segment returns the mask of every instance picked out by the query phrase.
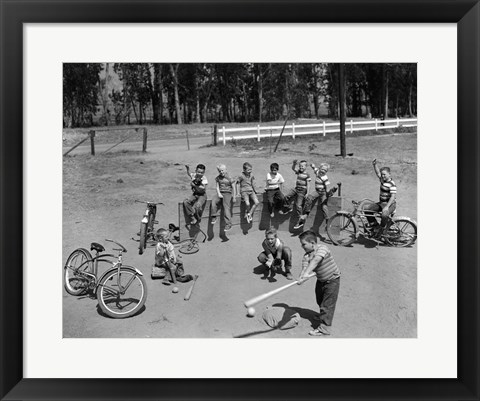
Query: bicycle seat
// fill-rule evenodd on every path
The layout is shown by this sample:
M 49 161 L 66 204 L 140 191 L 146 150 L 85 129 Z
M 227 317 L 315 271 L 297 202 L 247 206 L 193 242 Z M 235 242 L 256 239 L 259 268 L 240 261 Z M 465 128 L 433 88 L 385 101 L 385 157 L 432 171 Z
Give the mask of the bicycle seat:
M 102 245 L 98 243 L 93 242 L 92 241 L 90 250 L 94 250 L 98 252 L 102 252 L 106 250 L 105 249 Z

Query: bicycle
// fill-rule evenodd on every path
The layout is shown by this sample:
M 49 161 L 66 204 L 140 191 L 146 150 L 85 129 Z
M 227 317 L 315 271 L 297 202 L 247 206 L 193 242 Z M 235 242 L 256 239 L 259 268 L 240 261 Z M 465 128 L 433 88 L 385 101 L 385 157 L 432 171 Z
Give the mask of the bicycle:
M 79 248 L 73 251 L 68 257 L 64 267 L 64 286 L 69 295 L 78 296 L 88 292 L 97 298 L 99 306 L 103 313 L 110 317 L 120 319 L 130 317 L 138 313 L 145 303 L 147 296 L 147 285 L 142 273 L 134 267 L 123 264 L 122 255 L 128 251 L 119 243 L 109 238 L 104 241 L 112 242 L 120 247 L 112 250 L 118 251 L 118 255 L 108 254 L 102 254 L 106 249 L 100 244 L 92 241 L 90 251 L 96 251 L 94 258 L 86 248 Z M 100 262 L 108 264 L 106 271 L 98 278 L 98 267 Z
M 202 244 L 206 241 L 207 235 L 202 231 L 198 225 L 193 226 L 195 230 L 195 233 L 193 237 L 190 237 L 180 241 L 179 228 L 172 223 L 170 223 L 168 227 L 169 235 L 169 240 L 181 253 L 186 254 L 191 254 L 195 253 L 199 251 L 199 243 L 197 239 L 200 232 L 203 236 Z
M 327 234 L 334 245 L 347 246 L 357 240 L 360 234 L 367 238 L 393 246 L 398 247 L 406 247 L 414 244 L 417 238 L 417 224 L 415 220 L 405 216 L 394 217 L 395 212 L 390 215 L 386 226 L 378 235 L 370 225 L 367 218 L 373 215 L 376 219 L 381 217 L 380 213 L 363 209 L 364 204 L 368 202 L 375 203 L 368 199 L 364 199 L 359 202 L 352 200 L 354 207 L 352 212 L 340 210 L 328 219 L 326 227 Z
M 145 203 L 147 206 L 145 212 L 141 221 L 139 236 L 139 254 L 141 255 L 146 247 L 148 241 L 155 242 L 155 237 L 154 224 L 159 222 L 155 220 L 157 209 L 157 205 L 163 205 L 163 202 L 153 202 L 147 201 L 135 200 L 136 203 Z

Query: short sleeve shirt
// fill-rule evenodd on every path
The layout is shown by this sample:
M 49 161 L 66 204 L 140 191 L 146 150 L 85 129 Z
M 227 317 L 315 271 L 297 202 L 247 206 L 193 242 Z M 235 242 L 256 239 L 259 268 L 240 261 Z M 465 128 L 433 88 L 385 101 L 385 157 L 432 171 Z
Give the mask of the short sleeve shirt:
M 326 192 L 326 186 L 330 184 L 329 180 L 326 174 L 322 176 L 319 173 L 320 170 L 317 167 L 314 171 L 316 176 L 315 181 L 315 188 L 317 192 Z
M 295 186 L 297 189 L 306 190 L 308 181 L 311 181 L 311 178 L 309 173 L 305 171 L 303 172 L 297 171 L 296 173 L 297 177 Z
M 227 174 L 223 177 L 219 175 L 215 178 L 216 181 L 219 185 L 219 189 L 221 193 L 231 193 L 233 190 L 233 186 L 234 180 Z
M 278 238 L 276 238 L 276 240 L 272 246 L 270 245 L 266 239 L 263 241 L 262 246 L 264 249 L 266 254 L 276 254 L 277 250 L 280 246 L 283 246 L 283 242 Z
M 237 178 L 237 180 L 240 185 L 240 192 L 243 193 L 249 193 L 254 192 L 254 182 L 255 178 L 251 173 L 249 177 L 247 177 L 244 173 L 240 173 L 242 174 Z
M 273 189 L 277 189 L 279 188 L 279 184 L 286 182 L 280 173 L 278 173 L 274 176 L 276 177 L 272 177 L 271 173 L 267 173 L 267 184 L 266 189 L 269 190 Z M 272 180 L 272 181 L 269 185 L 268 180 Z
M 192 183 L 192 187 L 194 194 L 202 194 L 204 193 L 204 189 L 198 188 L 200 187 L 193 182 L 196 180 L 196 173 L 190 173 L 190 175 Z M 206 176 L 202 176 L 201 181 L 201 185 L 205 187 L 208 183 Z
M 302 269 L 308 267 L 312 259 L 316 256 L 322 259 L 314 269 L 313 272 L 315 272 L 318 280 L 323 282 L 334 279 L 340 277 L 340 271 L 338 267 L 331 254 L 330 250 L 327 246 L 320 244 L 315 246 L 313 251 L 309 253 L 305 253 L 302 260 Z
M 397 193 L 397 188 L 393 180 L 391 179 L 388 181 L 384 181 L 380 178 L 380 193 L 379 198 L 380 202 L 388 202 L 390 199 L 392 195 Z
M 165 243 L 163 242 L 158 242 L 156 246 L 155 253 L 155 264 L 156 266 L 160 266 L 164 264 L 166 259 L 173 263 L 176 263 L 176 257 L 173 244 L 169 241 Z

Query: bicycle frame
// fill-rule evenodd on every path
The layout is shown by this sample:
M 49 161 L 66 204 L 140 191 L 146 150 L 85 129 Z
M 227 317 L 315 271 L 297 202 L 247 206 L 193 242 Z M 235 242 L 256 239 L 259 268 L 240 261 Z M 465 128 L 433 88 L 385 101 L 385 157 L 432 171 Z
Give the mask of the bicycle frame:
M 365 231 L 366 232 L 370 233 L 371 230 L 368 226 L 368 221 L 367 217 L 381 218 L 381 213 L 374 211 L 367 210 L 363 210 L 364 205 L 368 202 L 369 203 L 376 203 L 369 199 L 364 199 L 358 202 L 351 201 L 354 205 L 354 211 L 350 215 L 362 224 L 358 225 L 364 235 Z M 392 220 L 391 217 L 394 213 L 392 215 L 388 216 L 388 220 L 387 227 L 390 226 Z

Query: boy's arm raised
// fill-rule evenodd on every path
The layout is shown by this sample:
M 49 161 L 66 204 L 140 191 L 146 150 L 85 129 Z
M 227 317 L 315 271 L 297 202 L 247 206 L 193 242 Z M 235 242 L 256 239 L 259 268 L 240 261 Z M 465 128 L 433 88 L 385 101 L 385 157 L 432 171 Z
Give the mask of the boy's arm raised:
M 376 159 L 374 159 L 372 163 L 374 168 L 374 170 L 378 178 L 381 178 L 381 174 L 378 166 L 377 163 Z

